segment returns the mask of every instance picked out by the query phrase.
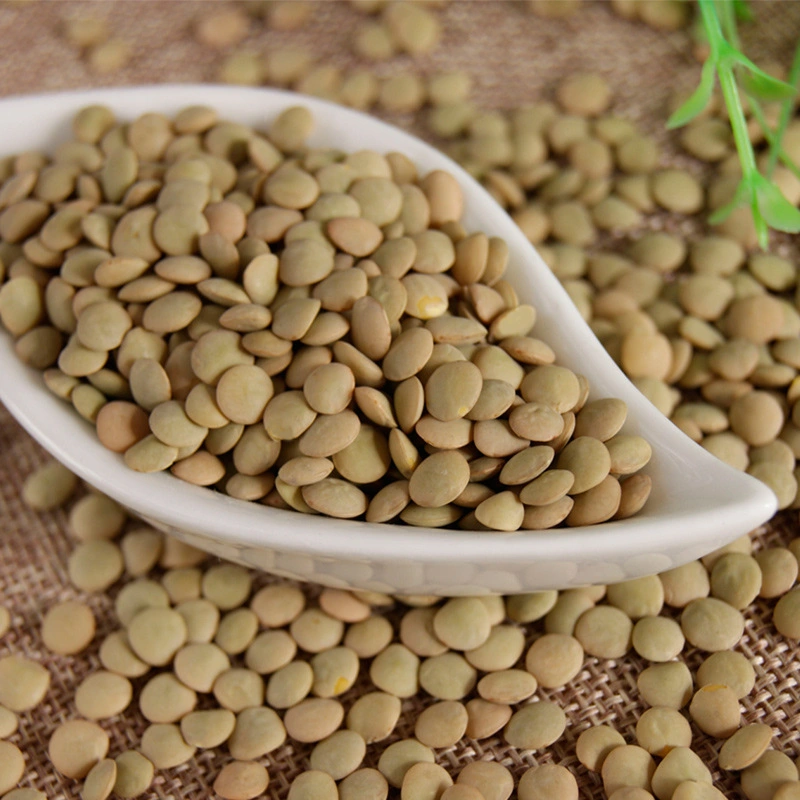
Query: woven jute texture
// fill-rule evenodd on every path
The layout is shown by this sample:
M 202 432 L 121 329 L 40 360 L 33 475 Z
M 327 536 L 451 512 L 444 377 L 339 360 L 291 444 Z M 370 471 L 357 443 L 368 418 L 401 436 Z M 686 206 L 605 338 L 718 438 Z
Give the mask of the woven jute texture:
M 411 69 L 425 75 L 448 69 L 465 69 L 475 77 L 474 101 L 483 108 L 509 108 L 549 96 L 558 79 L 573 71 L 595 70 L 607 77 L 615 92 L 614 111 L 631 117 L 670 146 L 662 127 L 668 98 L 676 88 L 693 86 L 699 74 L 686 31 L 665 33 L 619 18 L 605 3 L 585 2 L 571 18 L 549 19 L 534 16 L 522 2 L 452 0 L 440 13 L 444 29 L 442 44 L 432 55 L 413 61 L 401 56 L 375 69 L 381 76 Z M 12 612 L 12 628 L 0 641 L 0 657 L 16 652 L 43 662 L 52 674 L 51 689 L 41 706 L 21 716 L 20 730 L 10 738 L 25 752 L 27 766 L 22 785 L 36 787 L 52 799 L 79 797 L 80 785 L 57 774 L 46 756 L 47 741 L 58 724 L 75 716 L 74 691 L 85 675 L 99 668 L 98 649 L 103 636 L 117 627 L 112 607 L 118 586 L 101 595 L 82 596 L 70 586 L 65 565 L 73 545 L 67 533 L 66 511 L 34 514 L 20 500 L 24 478 L 47 457 L 0 408 L 0 602 Z M 6 2 L 0 5 L 0 95 L 142 83 L 215 81 L 222 55 L 195 42 L 191 33 L 196 20 L 225 6 L 217 2 L 130 0 L 123 2 Z M 517 751 L 498 736 L 478 742 L 465 739 L 436 757 L 454 776 L 464 764 L 481 759 L 499 761 L 519 777 L 531 764 L 561 763 L 575 772 L 583 798 L 604 798 L 600 778 L 581 766 L 575 756 L 575 739 L 588 727 L 607 722 L 633 743 L 635 724 L 646 706 L 637 693 L 636 678 L 647 665 L 632 653 L 617 662 L 587 658 L 582 672 L 564 689 L 537 693 L 562 705 L 569 719 L 565 735 L 543 752 Z M 737 647 L 754 665 L 757 675 L 755 690 L 742 702 L 744 722 L 761 721 L 775 728 L 774 746 L 794 759 L 800 755 L 799 643 L 781 637 L 770 623 L 774 602 L 758 601 L 747 609 L 745 634 Z M 348 49 L 353 30 L 361 17 L 345 2 L 316 2 L 312 19 L 301 31 L 277 33 L 257 23 L 242 47 L 259 50 L 291 43 L 312 48 L 319 58 L 345 68 L 356 64 Z M 61 22 L 69 16 L 105 18 L 111 31 L 132 46 L 130 64 L 113 75 L 96 76 L 60 34 Z M 76 657 L 56 657 L 46 651 L 39 633 L 44 612 L 56 602 L 76 597 L 85 600 L 97 615 L 98 631 L 92 647 Z M 755 2 L 757 38 L 746 41 L 753 58 L 787 64 L 800 32 L 800 2 Z M 159 773 L 145 797 L 199 799 L 213 796 L 212 783 L 230 756 L 223 748 L 202 752 L 182 766 Z M 288 743 L 262 760 L 271 776 L 267 797 L 286 798 L 291 780 L 308 766 L 309 747 Z M 111 736 L 111 756 L 137 746 L 146 723 L 134 703 L 122 716 L 102 723 Z M 736 775 L 715 770 L 720 743 L 694 730 L 693 748 L 712 768 L 716 785 L 730 798 L 743 797 Z M 369 747 L 365 764 L 375 766 L 383 746 L 413 733 L 415 717 L 432 699 L 422 696 L 404 701 L 402 718 L 390 740 Z M 755 534 L 755 547 L 788 542 L 798 534 L 797 512 L 787 512 Z M 342 698 L 346 707 L 372 687 L 364 677 Z M 703 654 L 688 648 L 682 656 L 692 670 L 702 661 Z M 390 120 L 424 134 L 425 128 L 412 118 L 395 117 Z M 527 632 L 530 640 L 542 629 L 533 623 Z M 272 579 L 259 574 L 255 588 Z M 318 591 L 306 586 L 310 599 Z

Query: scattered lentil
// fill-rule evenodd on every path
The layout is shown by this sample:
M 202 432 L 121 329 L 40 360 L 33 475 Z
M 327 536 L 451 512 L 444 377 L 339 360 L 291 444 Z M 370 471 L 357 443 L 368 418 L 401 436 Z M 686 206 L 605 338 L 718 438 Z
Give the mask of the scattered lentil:
M 223 767 L 214 782 L 213 788 L 216 793 L 225 800 L 250 800 L 262 794 L 266 791 L 269 781 L 267 769 L 262 765 L 252 761 L 235 761 Z
M 82 720 L 70 720 L 57 727 L 50 738 L 48 746 L 48 754 L 52 764 L 62 775 L 75 779 L 84 778 L 95 764 L 105 758 L 109 745 L 109 738 L 103 729 L 95 723 Z
M 236 713 L 252 707 L 259 706 L 264 702 L 265 688 L 263 680 L 259 674 L 244 668 L 232 667 L 217 675 L 213 685 L 213 694 L 220 706 Z
M 42 622 L 42 640 L 47 648 L 53 652 L 62 655 L 73 655 L 81 652 L 88 646 L 94 637 L 96 626 L 94 614 L 88 605 L 75 601 L 65 601 L 51 607 L 46 613 Z
M 77 486 L 78 478 L 65 467 L 55 460 L 50 460 L 32 473 L 26 479 L 22 489 L 22 499 L 30 507 L 39 511 L 46 511 L 60 507 L 72 496 Z
M 143 733 L 140 746 L 143 754 L 157 769 L 168 769 L 184 763 L 193 757 L 196 748 L 190 746 L 185 742 L 177 725 L 173 724 L 156 723 L 149 726 Z
M 207 749 L 216 747 L 227 741 L 233 732 L 237 719 L 235 715 L 227 709 L 212 709 L 208 710 L 191 712 L 182 718 L 180 722 L 181 733 L 184 740 L 189 746 Z
M 104 759 L 96 764 L 89 772 L 85 778 L 81 793 L 82 800 L 92 800 L 92 798 L 99 800 L 103 800 L 110 795 L 115 785 L 117 772 L 117 763 L 112 759 Z
M 787 755 L 779 751 L 769 749 L 763 753 L 759 759 L 740 773 L 743 794 L 750 800 L 765 800 L 774 796 L 782 784 L 797 781 L 798 775 L 796 766 Z
M 399 718 L 401 710 L 401 701 L 396 696 L 382 692 L 370 692 L 358 698 L 353 704 L 347 714 L 346 724 L 349 729 L 358 732 L 368 744 L 385 739 L 391 734 Z
M 475 668 L 488 672 L 509 669 L 516 664 L 524 650 L 524 635 L 523 630 L 514 626 L 501 624 L 495 624 L 491 629 L 489 636 L 483 644 L 474 649 L 465 651 L 465 658 Z M 427 653 L 433 656 L 437 653 Z
M 475 685 L 477 678 L 476 670 L 470 665 L 464 657 L 457 653 L 448 652 L 441 655 L 428 658 L 420 665 L 418 674 L 419 686 L 436 698 L 442 700 L 459 700 L 468 695 Z
M 476 761 L 465 765 L 460 771 L 456 780 L 457 785 L 463 784 L 478 789 L 483 796 L 485 800 L 508 800 L 513 790 L 514 784 L 513 778 L 507 768 L 496 762 L 484 761 Z
M 546 633 L 534 641 L 526 654 L 525 667 L 536 679 L 538 684 L 546 688 L 555 688 L 565 685 L 579 673 L 583 665 L 584 655 L 583 648 L 578 640 L 571 635 L 559 633 Z
M 576 755 L 579 761 L 588 769 L 594 772 L 600 772 L 606 757 L 614 748 L 624 745 L 625 741 L 620 733 L 606 725 L 597 725 L 583 731 L 578 737 L 576 744 Z
M 442 767 L 436 764 L 425 762 L 419 762 L 410 767 L 403 778 L 401 789 L 401 800 L 411 800 L 428 796 L 441 796 L 443 792 L 453 785 L 453 781 L 448 772 Z
M 139 696 L 139 708 L 146 719 L 151 722 L 165 724 L 176 722 L 194 709 L 197 701 L 197 697 L 195 692 L 181 683 L 172 673 L 165 672 L 157 675 L 149 680 L 142 689 Z
M 690 704 L 689 711 L 690 715 L 700 729 L 709 734 L 718 738 L 728 738 L 740 726 L 740 712 L 738 699 L 735 692 L 728 686 L 716 684 L 709 684 L 699 688 L 695 693 Z
M 333 699 L 319 698 L 307 698 L 288 709 L 284 718 L 284 724 L 289 735 L 298 741 L 310 743 L 320 741 L 328 736 L 339 727 L 344 717 L 344 710 L 341 703 Z
M 752 723 L 741 728 L 725 741 L 719 753 L 719 766 L 726 770 L 742 770 L 754 764 L 768 748 L 773 736 L 773 731 L 769 726 L 759 723 Z
M 627 615 L 620 610 L 612 606 L 603 605 L 589 608 L 577 620 L 574 632 L 575 637 L 588 654 L 601 658 L 619 658 L 625 655 L 630 646 L 633 627 L 633 623 Z
M 288 708 L 300 702 L 310 693 L 313 683 L 313 671 L 307 662 L 299 661 L 293 661 L 275 671 L 269 680 L 266 692 L 267 703 L 272 707 L 277 709 Z
M 698 668 L 696 675 L 698 687 L 717 684 L 730 687 L 739 699 L 743 698 L 750 694 L 755 684 L 756 675 L 753 665 L 742 653 L 731 650 L 725 650 L 710 654 Z
M 392 787 L 401 788 L 406 774 L 413 765 L 420 763 L 434 763 L 434 752 L 415 739 L 402 739 L 388 746 L 382 753 L 378 762 L 378 769 Z
M 612 749 L 607 755 L 602 764 L 601 773 L 604 789 L 607 795 L 611 795 L 621 787 L 634 787 L 649 790 L 651 786 L 651 781 L 656 768 L 656 763 L 650 754 L 642 748 L 636 745 L 621 745 Z
M 680 624 L 686 639 L 693 645 L 709 652 L 727 650 L 733 647 L 741 637 L 744 629 L 744 619 L 739 611 L 721 600 L 714 598 L 700 598 L 689 603 L 682 612 Z
M 350 730 L 341 730 L 335 732 L 317 744 L 312 751 L 309 759 L 312 769 L 328 773 L 335 780 L 340 780 L 356 770 L 362 763 L 366 750 L 366 744 L 363 738 L 357 732 Z
M 547 798 L 558 798 L 558 800 L 578 800 L 578 784 L 572 772 L 562 765 L 554 764 L 542 764 L 530 768 L 525 771 L 520 779 L 518 790 L 518 796 L 520 800 L 543 800 Z
M 106 719 L 122 713 L 129 705 L 133 696 L 133 688 L 131 683 L 126 677 L 104 671 L 98 671 L 86 677 L 78 687 L 75 694 L 75 701 L 76 707 L 80 714 L 90 720 Z
M 185 620 L 177 611 L 168 608 L 148 607 L 138 612 L 130 621 L 127 627 L 127 631 L 130 645 L 135 654 L 144 661 L 154 666 L 163 666 L 171 662 L 174 656 L 187 640 L 188 632 Z
M 16 745 L 4 741 L 0 741 L 0 791 L 5 793 L 13 789 L 19 782 L 22 778 L 25 771 L 25 760 L 23 754 Z
M 74 538 L 80 541 L 88 541 L 94 539 L 113 539 L 119 534 L 127 518 L 125 511 L 113 499 L 98 493 L 90 493 L 76 502 L 69 511 L 69 527 Z
M 5 739 L 9 737 L 17 730 L 19 722 L 17 715 L 12 711 L 0 705 L 0 739 Z
M 800 639 L 800 625 L 798 622 L 798 608 L 800 608 L 800 587 L 795 587 L 780 598 L 775 607 L 773 613 L 773 622 L 777 630 L 783 635 L 792 639 Z
M 679 747 L 687 748 L 691 745 L 692 734 L 690 724 L 683 715 L 675 709 L 667 707 L 654 707 L 646 710 L 637 722 L 635 731 L 637 744 L 646 750 L 652 755 L 660 757 L 666 756 L 672 749 Z
M 540 749 L 548 746 L 560 738 L 566 726 L 566 716 L 560 706 L 553 702 L 545 700 L 541 700 L 525 706 L 514 713 L 504 729 L 504 736 L 506 741 L 513 746 L 523 749 Z
M 124 569 L 123 555 L 120 549 L 115 543 L 102 539 L 84 541 L 75 548 L 68 559 L 67 566 L 70 581 L 78 589 L 85 592 L 100 592 L 105 590 L 120 578 Z
M 712 784 L 712 775 L 699 756 L 687 747 L 674 747 L 669 751 L 658 765 L 652 776 L 652 792 L 660 800 L 672 797 L 677 786 L 681 783 L 689 780 L 701 783 Z
M 692 676 L 688 668 L 682 661 L 671 661 L 661 664 L 653 664 L 641 672 L 637 680 L 637 686 L 640 693 L 645 702 L 652 706 L 663 706 L 678 709 L 682 708 L 691 700 L 693 689 L 693 683 Z
M 685 639 L 679 624 L 674 620 L 667 617 L 657 616 L 647 616 L 641 618 L 635 623 L 632 633 L 632 645 L 638 654 L 649 661 L 660 662 L 668 662 L 680 654 L 685 643 Z
M 287 796 L 288 800 L 336 800 L 338 794 L 336 784 L 328 774 L 317 770 L 309 770 L 298 775 L 293 781 Z
M 278 715 L 271 709 L 263 707 L 250 707 L 241 711 L 236 718 L 235 726 L 227 741 L 229 750 L 234 757 L 241 760 L 257 759 L 265 754 L 273 751 L 284 743 L 286 736 L 286 731 Z

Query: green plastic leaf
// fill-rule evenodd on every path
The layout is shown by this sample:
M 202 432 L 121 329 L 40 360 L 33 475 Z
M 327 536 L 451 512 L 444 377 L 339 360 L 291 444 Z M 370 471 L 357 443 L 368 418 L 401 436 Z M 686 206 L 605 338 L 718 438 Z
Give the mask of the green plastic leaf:
M 742 76 L 742 84 L 746 92 L 765 101 L 777 101 L 791 99 L 795 96 L 796 90 L 791 85 L 769 75 L 757 68 Z
M 738 47 L 738 33 L 737 20 L 734 5 L 728 0 L 714 0 L 713 5 L 713 9 L 717 16 L 725 38 L 733 45 Z
M 728 60 L 745 68 L 748 72 L 742 79 L 742 83 L 748 92 L 766 101 L 791 99 L 796 94 L 796 90 L 793 86 L 770 75 L 760 68 L 745 55 L 725 42 L 720 42 L 720 55 L 722 59 Z
M 709 104 L 713 93 L 715 80 L 715 66 L 709 58 L 704 64 L 702 71 L 700 84 L 687 101 L 672 114 L 667 122 L 668 130 L 683 126 L 703 112 Z
M 759 212 L 770 227 L 788 233 L 800 233 L 800 210 L 789 202 L 777 186 L 759 175 L 755 187 L 756 199 Z

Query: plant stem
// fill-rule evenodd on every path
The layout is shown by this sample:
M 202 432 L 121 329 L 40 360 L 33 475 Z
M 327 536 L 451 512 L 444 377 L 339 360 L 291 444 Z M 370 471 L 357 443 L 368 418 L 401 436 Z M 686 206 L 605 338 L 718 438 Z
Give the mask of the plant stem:
M 720 20 L 716 9 L 714 0 L 698 0 L 698 3 L 708 38 L 708 42 L 710 49 L 710 58 L 716 61 L 719 57 L 719 43 L 724 37 L 721 29 Z
M 778 100 L 788 100 L 782 111 L 790 115 L 795 94 L 794 87 L 767 74 L 751 61 L 734 45 L 739 42 L 732 0 L 697 0 L 708 39 L 709 53 L 698 90 L 671 117 L 673 126 L 684 124 L 702 111 L 707 105 L 713 89 L 713 76 L 715 72 L 719 81 L 741 167 L 742 176 L 732 201 L 715 212 L 709 220 L 714 224 L 726 218 L 735 207 L 749 206 L 758 243 L 764 250 L 769 245 L 769 227 L 789 233 L 800 233 L 800 210 L 788 201 L 777 186 L 760 173 L 749 133 L 736 74 L 737 68 L 744 68 L 751 74 L 752 94 Z M 776 154 L 774 158 L 787 159 L 781 148 L 781 141 L 786 123 L 775 132 L 770 131 L 756 97 L 753 101 L 754 112 Z M 795 81 L 800 77 L 800 49 L 793 64 L 792 74 Z M 723 25 L 728 31 L 728 39 L 723 31 Z
M 738 32 L 738 27 L 736 21 L 736 11 L 732 0 L 723 0 L 717 3 L 718 8 L 722 9 L 721 14 L 722 26 L 729 41 L 735 48 L 741 50 L 741 44 Z
M 754 154 L 747 130 L 747 125 L 731 61 L 724 52 L 724 47 L 727 43 L 724 38 L 714 4 L 714 0 L 698 0 L 701 12 L 708 32 L 712 58 L 717 62 L 717 71 L 724 100 L 727 108 L 737 150 L 742 163 L 743 175 L 745 179 L 757 170 Z

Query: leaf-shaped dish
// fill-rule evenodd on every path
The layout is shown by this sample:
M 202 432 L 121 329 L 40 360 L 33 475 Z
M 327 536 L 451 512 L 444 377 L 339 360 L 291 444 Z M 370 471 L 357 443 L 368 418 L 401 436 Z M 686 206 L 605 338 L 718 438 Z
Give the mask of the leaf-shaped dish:
M 354 150 L 401 151 L 417 163 L 422 174 L 435 168 L 449 170 L 461 183 L 465 198 L 464 227 L 504 238 L 510 248 L 509 278 L 523 301 L 533 303 L 539 311 L 535 334 L 552 345 L 561 363 L 588 377 L 593 397 L 616 396 L 628 402 L 629 416 L 624 431 L 645 435 L 653 447 L 653 457 L 646 470 L 653 480 L 653 492 L 644 510 L 634 518 L 587 527 L 507 534 L 467 532 L 340 520 L 277 510 L 189 485 L 168 474 L 139 474 L 127 469 L 121 457 L 103 448 L 90 425 L 44 387 L 41 375 L 16 359 L 10 336 L 0 333 L 0 399 L 32 436 L 75 473 L 157 527 L 221 557 L 289 577 L 336 586 L 400 593 L 455 595 L 492 592 L 513 593 L 618 581 L 666 570 L 708 553 L 768 520 L 776 509 L 775 495 L 761 483 L 721 463 L 679 431 L 637 391 L 602 348 L 542 259 L 501 207 L 453 161 L 419 139 L 369 116 L 323 101 L 275 90 L 203 85 L 162 85 L 27 96 L 0 100 L 0 115 L 7 122 L 0 131 L 0 156 L 33 149 L 49 150 L 69 137 L 71 117 L 82 106 L 99 103 L 109 105 L 122 120 L 150 111 L 172 114 L 190 104 L 208 104 L 224 117 L 263 129 L 285 107 L 304 103 L 317 119 L 312 145 Z

